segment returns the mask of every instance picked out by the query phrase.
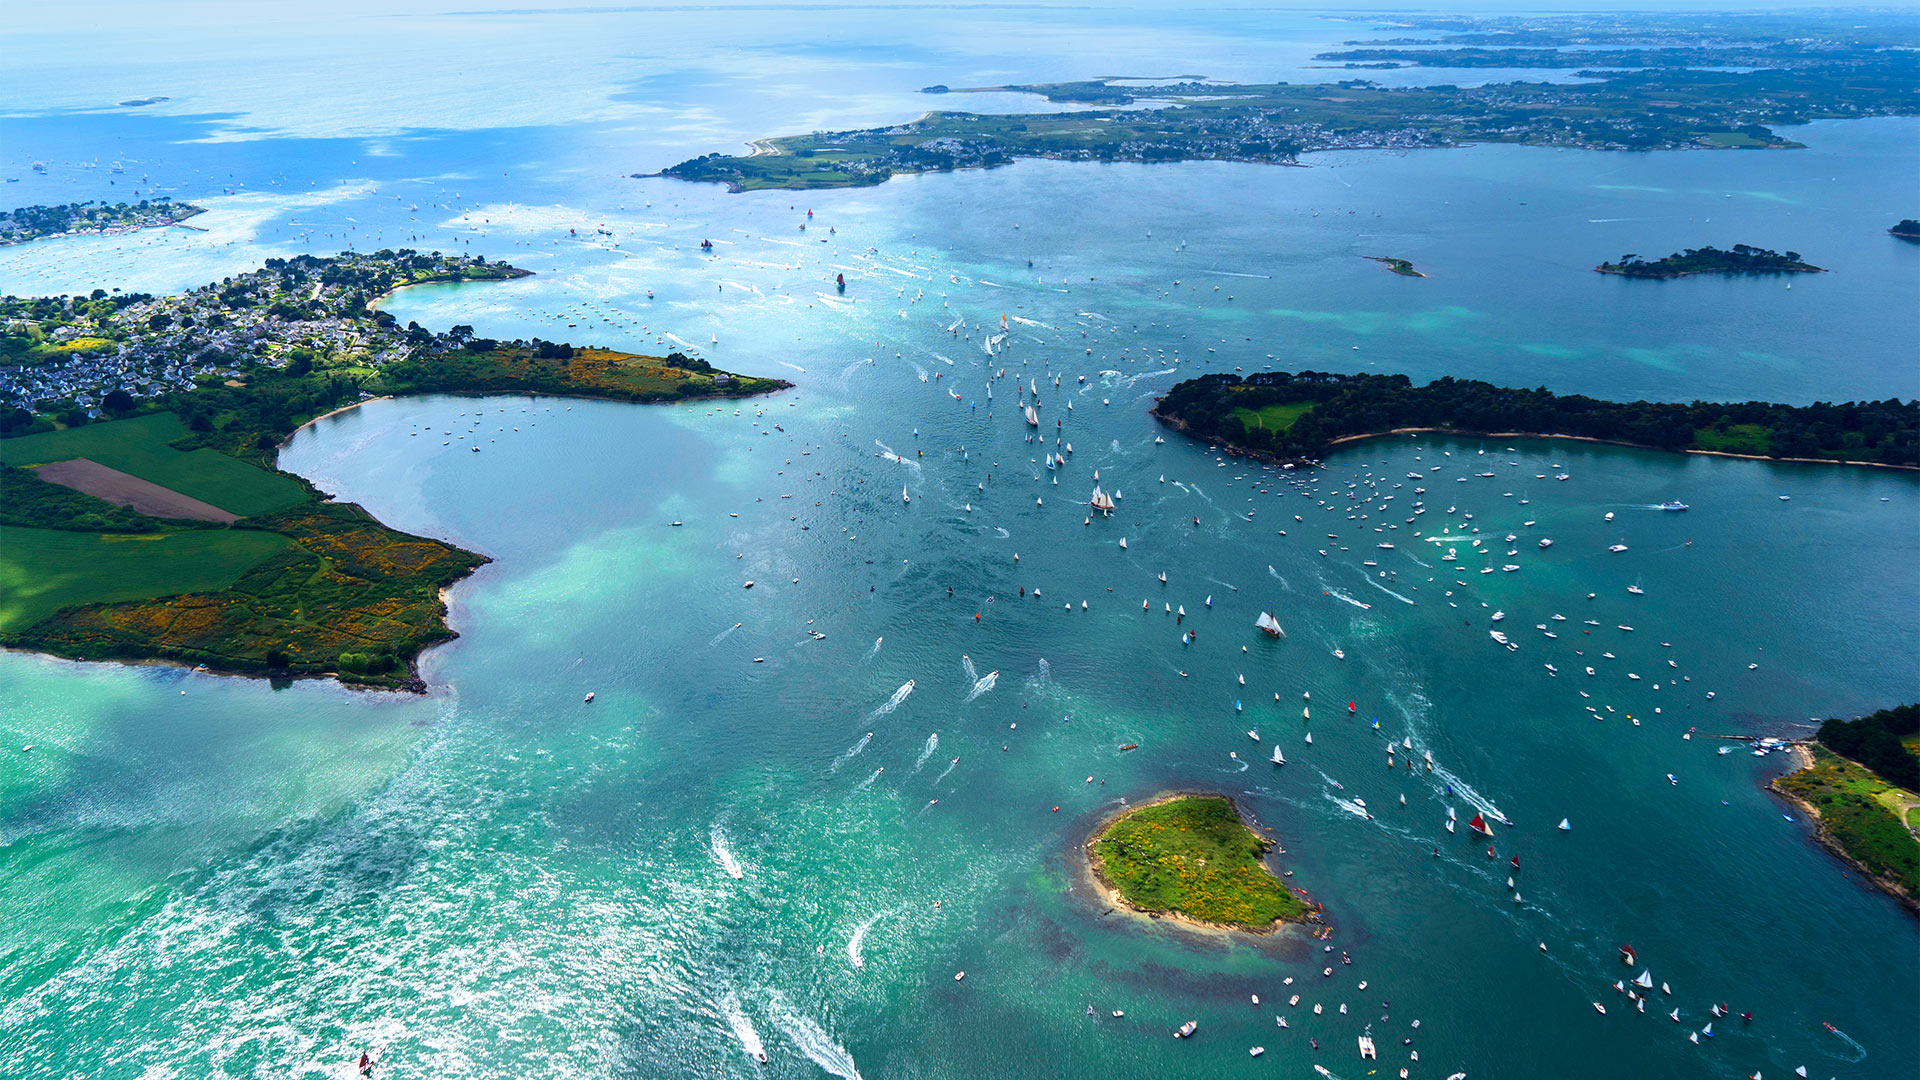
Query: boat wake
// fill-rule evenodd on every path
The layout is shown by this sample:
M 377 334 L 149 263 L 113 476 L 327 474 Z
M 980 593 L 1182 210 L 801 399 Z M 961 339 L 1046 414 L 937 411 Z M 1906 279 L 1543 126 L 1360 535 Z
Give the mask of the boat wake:
M 1398 593 L 1379 584 L 1370 578 L 1365 578 L 1367 583 L 1377 589 L 1398 600 L 1411 606 L 1417 606 L 1417 601 Z
M 734 879 L 741 879 L 745 876 L 743 867 L 731 851 L 725 834 L 720 824 L 716 822 L 712 827 L 710 833 L 710 846 L 715 859 L 726 873 Z
M 933 783 L 936 786 L 950 774 L 958 764 L 958 758 L 954 758 L 943 772 L 937 776 Z
M 884 766 L 878 768 L 864 780 L 857 784 L 853 790 L 856 792 L 863 791 L 874 784 L 884 771 Z
M 716 1004 L 744 1052 L 757 1061 L 766 1061 L 767 1057 L 763 1043 L 751 1020 L 745 1013 L 736 994 L 729 990 Z
M 1051 677 L 1051 670 L 1048 662 L 1044 657 L 1038 660 L 1037 676 L 1040 682 L 1045 683 L 1050 681 Z
M 1510 819 L 1490 800 L 1443 766 L 1436 765 L 1433 771 L 1434 776 L 1450 786 L 1458 796 L 1492 819 L 1504 823 Z
M 1847 1059 L 1850 1063 L 1856 1063 L 1863 1060 L 1867 1055 L 1866 1048 L 1840 1030 L 1829 1023 L 1825 1023 L 1826 1029 L 1845 1042 L 1855 1051 L 1857 1056 Z
M 1351 800 L 1343 799 L 1328 792 L 1328 797 L 1333 803 L 1349 813 L 1364 819 L 1372 817 L 1370 812 L 1364 807 Z
M 874 924 L 885 915 L 885 911 L 873 915 L 857 926 L 847 946 L 847 954 L 853 969 L 860 970 L 864 969 L 863 949 L 866 936 Z
M 877 637 L 873 645 L 863 658 L 863 662 L 867 660 L 871 660 L 881 649 L 884 637 Z
M 999 672 L 996 670 L 978 679 L 964 701 L 971 702 L 994 688 Z
M 710 641 L 710 647 L 717 644 L 735 631 L 741 628 L 742 623 L 737 622 L 714 636 Z
M 889 700 L 868 714 L 868 722 L 890 714 L 898 708 L 914 690 L 915 684 L 914 680 L 910 679 L 897 690 L 896 690 Z
M 1370 610 L 1371 605 L 1360 601 L 1342 592 L 1336 588 L 1329 586 L 1327 590 L 1327 594 L 1337 599 L 1364 610 Z
M 922 751 L 916 760 L 913 771 L 917 773 L 937 750 L 938 746 L 938 736 L 936 732 L 930 733 L 929 738 Z
M 876 446 L 880 447 L 880 452 L 877 456 L 892 462 L 908 466 L 918 471 L 920 467 L 918 460 L 906 459 L 895 452 L 888 446 L 876 438 L 874 441 Z
M 980 679 L 973 662 L 968 654 L 963 654 L 962 661 L 962 666 L 969 682 L 976 682 Z
M 781 1002 L 775 1002 L 778 1009 L 773 1021 L 802 1053 L 829 1074 L 848 1080 L 862 1080 L 850 1054 L 812 1019 L 794 1013 Z
M 1291 589 L 1290 585 L 1284 577 L 1278 573 L 1272 565 L 1268 565 L 1267 569 L 1271 577 L 1280 582 L 1283 588 Z
M 869 744 L 873 736 L 873 732 L 867 732 L 850 748 L 834 761 L 830 768 L 830 772 L 837 772 L 845 763 L 861 753 Z

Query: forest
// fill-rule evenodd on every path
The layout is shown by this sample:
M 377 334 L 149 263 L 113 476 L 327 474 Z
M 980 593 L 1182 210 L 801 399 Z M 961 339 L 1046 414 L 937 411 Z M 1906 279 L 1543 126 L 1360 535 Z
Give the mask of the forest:
M 1197 436 L 1222 441 L 1237 449 L 1287 460 L 1317 459 L 1338 441 L 1411 427 L 1465 432 L 1566 435 L 1674 451 L 1706 451 L 1771 457 L 1863 462 L 1910 467 L 1920 466 L 1920 401 L 1891 400 L 1795 405 L 1761 402 L 1612 402 L 1579 395 L 1557 395 L 1545 388 L 1507 388 L 1480 381 L 1442 378 L 1418 387 L 1405 375 L 1303 373 L 1211 374 L 1177 384 L 1155 406 L 1153 415 Z

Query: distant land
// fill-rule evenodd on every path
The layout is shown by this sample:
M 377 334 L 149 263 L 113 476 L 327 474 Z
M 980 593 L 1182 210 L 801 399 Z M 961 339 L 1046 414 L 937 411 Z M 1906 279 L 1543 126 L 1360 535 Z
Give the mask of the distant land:
M 401 251 L 285 259 L 175 297 L 126 293 L 0 299 L 0 385 L 10 403 L 0 420 L 0 645 L 78 659 L 161 661 L 278 678 L 328 676 L 365 687 L 422 690 L 415 661 L 422 650 L 451 636 L 441 592 L 487 560 L 440 541 L 401 533 L 275 466 L 278 449 L 293 431 L 317 418 L 376 396 L 426 393 L 559 395 L 638 402 L 748 396 L 786 387 L 785 381 L 737 376 L 678 354 L 658 358 L 545 341 L 494 341 L 462 325 L 437 334 L 369 307 L 396 288 L 429 282 L 513 279 L 528 271 L 480 258 Z
M 1783 253 L 1736 243 L 1731 250 L 1722 250 L 1711 246 L 1679 252 L 1654 261 L 1646 261 L 1636 254 L 1622 255 L 1619 261 L 1599 264 L 1594 270 L 1601 273 L 1640 278 L 1668 279 L 1700 274 L 1823 273 L 1828 271 L 1803 261 L 1798 252 L 1788 251 Z
M 1197 437 L 1219 441 L 1238 452 L 1284 462 L 1315 461 L 1342 443 L 1411 431 L 1510 436 L 1555 436 L 1672 451 L 1920 468 L 1920 399 L 1797 406 L 1759 402 L 1622 403 L 1445 377 L 1417 387 L 1405 375 L 1302 373 L 1208 374 L 1176 384 L 1151 410 L 1161 421 Z
M 140 229 L 175 225 L 204 212 L 204 208 L 187 203 L 177 203 L 164 196 L 154 200 L 129 203 L 104 204 L 89 202 L 44 206 L 36 205 L 0 212 L 0 246 L 71 235 L 124 233 Z
M 1888 230 L 1892 235 L 1906 239 L 1915 240 L 1920 240 L 1920 220 L 1910 219 L 1904 219 Z
M 125 100 L 116 103 L 121 107 L 143 107 L 171 100 L 168 96 L 154 96 L 150 97 Z
M 1086 845 L 1094 878 L 1109 904 L 1206 927 L 1266 933 L 1288 922 L 1310 918 L 1317 909 L 1268 870 L 1263 858 L 1276 844 L 1247 826 L 1230 798 L 1209 794 L 1175 794 L 1125 810 L 1105 823 Z
M 1817 119 L 1920 114 L 1920 60 L 1895 31 L 1875 32 L 1836 16 L 1766 17 L 1735 26 L 1722 17 L 1658 17 L 1642 23 L 1603 15 L 1527 19 L 1527 47 L 1508 47 L 1509 19 L 1433 22 L 1435 28 L 1475 27 L 1476 33 L 1394 42 L 1422 48 L 1372 48 L 1323 53 L 1319 58 L 1369 66 L 1429 63 L 1445 66 L 1536 68 L 1578 74 L 1584 81 L 1388 87 L 1358 78 L 1326 84 L 1229 84 L 1188 77 L 1156 85 L 1108 77 L 1072 82 L 955 88 L 940 83 L 923 89 L 929 94 L 1029 93 L 1057 102 L 1096 106 L 1083 111 L 1027 114 L 931 112 L 914 121 L 883 127 L 756 139 L 752 155 L 706 154 L 650 175 L 724 183 L 732 190 L 837 188 L 878 184 L 895 175 L 1000 166 L 1021 158 L 1140 163 L 1206 160 L 1295 165 L 1303 153 L 1335 149 L 1407 149 L 1489 142 L 1615 150 L 1797 147 L 1770 128 Z
M 1920 727 L 1920 705 L 1910 704 L 1880 711 L 1855 720 L 1828 719 L 1820 728 L 1815 746 L 1804 754 L 1805 768 L 1774 780 L 1771 787 L 1816 820 L 1821 842 L 1915 914 L 1920 914 L 1920 842 L 1914 831 L 1920 827 Z

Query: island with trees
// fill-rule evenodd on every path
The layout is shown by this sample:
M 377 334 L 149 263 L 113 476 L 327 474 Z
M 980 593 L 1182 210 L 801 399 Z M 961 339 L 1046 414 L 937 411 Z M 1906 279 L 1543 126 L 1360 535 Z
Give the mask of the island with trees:
M 1728 251 L 1710 246 L 1678 252 L 1651 262 L 1636 254 L 1622 255 L 1618 261 L 1603 263 L 1595 267 L 1596 272 L 1636 278 L 1666 279 L 1701 274 L 1824 273 L 1824 269 L 1805 262 L 1797 251 L 1778 252 L 1737 243 Z
M 1229 797 L 1203 794 L 1170 795 L 1127 810 L 1103 824 L 1086 846 L 1095 880 L 1112 906 L 1208 927 L 1267 933 L 1286 923 L 1317 918 L 1317 908 L 1268 870 L 1264 858 L 1276 844 L 1248 826 Z
M 1920 705 L 1910 704 L 1887 709 L 1853 720 L 1829 719 L 1820 728 L 1814 745 L 1805 751 L 1805 767 L 1774 780 L 1772 787 L 1817 821 L 1817 836 L 1825 846 L 1917 914 L 1920 909 L 1920 793 Z
M 1905 239 L 1920 241 L 1920 220 L 1910 219 L 1904 219 L 1888 229 L 1889 234 Z
M 1381 263 L 1388 267 L 1393 273 L 1404 276 L 1423 278 L 1427 275 L 1417 270 L 1409 259 L 1383 256 L 1363 256 L 1368 260 Z
M 50 206 L 36 205 L 0 212 L 0 246 L 73 235 L 126 233 L 141 229 L 178 225 L 205 210 L 190 203 L 176 202 L 165 196 L 156 199 L 129 203 L 104 204 L 91 201 Z
M 1218 441 L 1234 451 L 1285 463 L 1315 461 L 1342 443 L 1408 431 L 1511 436 L 1559 436 L 1664 450 L 1920 468 L 1920 399 L 1790 405 L 1761 402 L 1612 402 L 1579 395 L 1557 395 L 1544 388 L 1505 388 L 1481 381 L 1443 378 L 1418 387 L 1405 375 L 1306 372 L 1205 375 L 1176 384 L 1153 408 L 1153 416 L 1198 438 Z
M 435 333 L 368 306 L 397 287 L 429 281 L 509 280 L 527 271 L 473 257 L 383 250 L 370 254 L 268 260 L 265 267 L 182 294 L 162 297 L 94 290 L 93 295 L 0 299 L 0 582 L 0 645 L 78 659 L 169 662 L 279 678 L 329 676 L 360 686 L 422 690 L 416 662 L 421 650 L 452 637 L 441 592 L 487 560 L 444 542 L 399 532 L 275 466 L 278 450 L 293 431 L 324 414 L 381 395 L 425 393 L 560 395 L 639 402 L 756 395 L 791 385 L 780 380 L 740 377 L 685 356 L 651 357 L 539 340 L 495 341 L 463 326 Z
M 1442 59 L 1459 66 L 1536 68 L 1578 76 L 1578 80 L 1393 87 L 1358 78 L 1329 83 L 1233 84 L 1184 76 L 1175 81 L 1106 77 L 1072 82 L 981 87 L 928 86 L 925 92 L 946 98 L 970 92 L 1028 93 L 1088 109 L 1019 115 L 934 111 L 912 121 L 881 127 L 755 139 L 750 155 L 705 154 L 651 175 L 724 183 L 732 190 L 837 188 L 878 184 L 895 175 L 1000 166 L 1021 158 L 1140 163 L 1204 160 L 1294 165 L 1311 150 L 1442 148 L 1481 142 L 1620 150 L 1796 148 L 1771 128 L 1819 119 L 1920 113 L 1920 64 L 1894 24 L 1807 15 L 1770 17 L 1734 27 L 1723 17 L 1526 17 L 1526 46 L 1515 47 L 1514 19 L 1448 20 L 1433 29 L 1469 27 L 1471 33 L 1396 43 L 1446 47 Z M 1370 66 L 1426 62 L 1427 49 L 1330 52 L 1320 58 Z

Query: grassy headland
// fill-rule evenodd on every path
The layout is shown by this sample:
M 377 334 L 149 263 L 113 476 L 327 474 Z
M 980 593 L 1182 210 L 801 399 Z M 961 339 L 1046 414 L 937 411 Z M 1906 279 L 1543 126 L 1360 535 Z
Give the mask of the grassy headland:
M 0 645 L 80 659 L 157 660 L 270 676 L 321 676 L 377 687 L 422 688 L 414 664 L 422 649 L 451 637 L 441 592 L 487 560 L 448 544 L 396 531 L 274 466 L 278 450 L 289 433 L 318 416 L 377 395 L 535 393 L 638 402 L 764 393 L 789 384 L 731 375 L 677 354 L 661 358 L 541 341 L 492 342 L 464 326 L 436 334 L 368 308 L 369 297 L 421 281 L 519 278 L 526 271 L 463 257 L 386 253 L 271 261 L 266 268 L 180 297 L 109 296 L 0 299 L 12 328 L 37 341 L 86 337 L 106 343 L 91 355 L 0 370 L 0 388 L 16 405 L 1 412 L 0 495 Z M 129 379 L 147 364 L 159 364 L 155 378 Z M 64 396 L 39 396 L 50 385 Z
M 1264 867 L 1263 856 L 1274 844 L 1245 825 L 1230 798 L 1210 795 L 1176 795 L 1134 808 L 1106 823 L 1087 845 L 1096 879 L 1131 909 L 1227 928 L 1263 932 L 1306 916 L 1312 907 Z
M 1318 460 L 1336 443 L 1408 430 L 1432 430 L 1468 434 L 1559 435 L 1667 450 L 1743 454 L 1784 459 L 1856 462 L 1920 468 L 1920 400 L 1793 406 L 1762 402 L 1622 403 L 1445 377 L 1417 387 L 1404 375 L 1304 373 L 1210 374 L 1177 384 L 1154 406 L 1154 416 L 1197 437 L 1220 440 L 1236 451 L 1287 461 Z
M 1679 252 L 1654 261 L 1646 261 L 1636 254 L 1624 254 L 1619 261 L 1603 263 L 1595 267 L 1596 272 L 1639 278 L 1674 278 L 1698 274 L 1823 273 L 1827 271 L 1803 261 L 1798 252 L 1788 251 L 1783 253 L 1736 243 L 1731 250 L 1721 250 L 1711 246 Z
M 1920 913 L 1920 842 L 1915 831 L 1920 825 L 1920 795 L 1915 795 L 1913 779 L 1920 769 L 1920 707 L 1909 705 L 1882 711 L 1854 721 L 1829 720 L 1822 728 L 1808 767 L 1775 780 L 1772 787 L 1818 819 L 1821 841 L 1916 913 Z M 1867 758 L 1886 770 L 1884 774 L 1843 753 Z M 1895 775 L 1907 784 L 1889 782 Z

